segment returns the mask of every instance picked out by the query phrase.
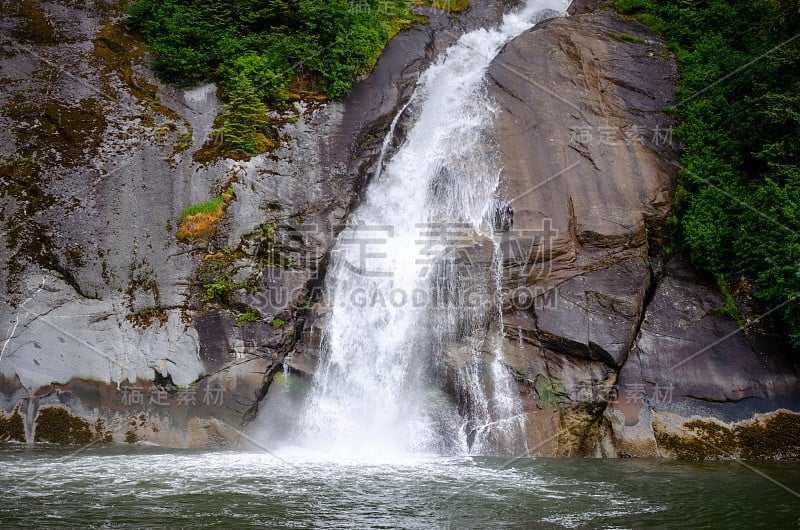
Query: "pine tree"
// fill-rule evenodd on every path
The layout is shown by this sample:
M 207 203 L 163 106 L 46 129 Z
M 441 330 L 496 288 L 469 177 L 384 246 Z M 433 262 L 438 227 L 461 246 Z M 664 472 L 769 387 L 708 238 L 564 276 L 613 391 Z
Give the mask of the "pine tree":
M 223 136 L 222 145 L 225 150 L 242 152 L 252 154 L 256 152 L 257 144 L 256 135 L 259 129 L 267 125 L 268 121 L 265 112 L 265 106 L 258 96 L 255 88 L 247 77 L 241 74 L 233 78 L 230 83 L 228 96 L 230 103 L 223 106 L 224 111 L 221 115 L 224 121 L 222 126 Z

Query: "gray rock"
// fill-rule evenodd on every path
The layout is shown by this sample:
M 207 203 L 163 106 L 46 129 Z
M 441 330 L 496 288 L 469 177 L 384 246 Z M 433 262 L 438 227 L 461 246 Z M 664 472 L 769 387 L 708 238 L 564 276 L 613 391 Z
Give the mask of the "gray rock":
M 499 194 L 513 206 L 515 231 L 541 232 L 547 224 L 549 247 L 537 274 L 529 274 L 528 281 L 546 288 L 578 275 L 635 256 L 645 257 L 648 228 L 652 237 L 661 230 L 661 221 L 670 210 L 675 158 L 671 145 L 658 135 L 671 129 L 668 117 L 657 112 L 674 98 L 676 70 L 663 44 L 639 25 L 624 22 L 606 11 L 545 22 L 509 43 L 489 68 L 490 91 L 500 109 L 494 133 L 504 167 Z M 648 45 L 619 41 L 607 35 L 612 31 L 621 31 L 647 39 Z M 634 107 L 629 103 L 633 93 L 639 101 Z
M 541 309 L 536 310 L 539 338 L 548 348 L 570 355 L 580 355 L 593 360 L 600 360 L 613 367 L 619 367 L 624 362 L 637 331 L 646 293 L 649 286 L 649 270 L 641 260 L 626 260 L 596 272 L 590 272 L 571 279 L 555 287 L 555 295 L 542 294 Z M 548 298 L 555 299 L 555 304 L 550 305 L 543 302 Z
M 729 423 L 749 419 L 755 415 L 780 409 L 800 410 L 800 377 L 790 349 L 776 337 L 770 338 L 740 330 L 735 322 L 714 313 L 725 305 L 725 299 L 714 286 L 707 283 L 693 272 L 680 255 L 668 263 L 665 278 L 659 283 L 652 301 L 648 306 L 635 346 L 619 375 L 619 398 L 606 410 L 606 416 L 611 422 L 618 445 L 631 455 L 652 456 L 654 452 L 653 417 L 679 427 L 694 418 L 711 418 Z
M 646 255 L 656 252 L 661 222 L 670 211 L 675 159 L 672 144 L 653 140 L 654 130 L 668 129 L 670 121 L 657 111 L 674 98 L 676 71 L 663 43 L 641 26 L 617 19 L 608 11 L 582 8 L 572 17 L 549 20 L 510 42 L 489 68 L 489 88 L 499 112 L 493 132 L 503 170 L 498 195 L 513 207 L 513 228 L 503 236 L 505 333 L 504 354 L 518 381 L 528 415 L 529 446 L 535 455 L 614 454 L 607 441 L 610 432 L 602 414 L 613 397 L 618 368 L 624 364 L 639 328 L 652 279 Z M 647 40 L 646 44 L 617 41 L 610 32 L 624 32 Z
M 330 245 L 372 173 L 382 134 L 413 88 L 419 72 L 466 29 L 501 16 L 502 1 L 474 1 L 475 7 L 457 18 L 436 10 L 423 10 L 430 22 L 401 33 L 388 45 L 373 73 L 360 81 L 345 101 L 296 105 L 297 119 L 275 135 L 279 145 L 273 152 L 244 161 L 198 162 L 193 156 L 210 136 L 219 106 L 213 84 L 185 91 L 161 84 L 149 67 L 141 41 L 121 28 L 122 7 L 49 4 L 35 5 L 33 14 L 13 5 L 0 22 L 0 40 L 5 52 L 0 59 L 0 151 L 4 152 L 0 175 L 0 292 L 0 327 L 5 330 L 0 348 L 0 374 L 3 408 L 10 413 L 18 404 L 31 441 L 38 406 L 62 406 L 86 420 L 104 419 L 115 441 L 147 440 L 176 446 L 235 443 L 239 426 L 254 415 L 284 357 L 291 352 L 307 352 L 308 366 L 314 363 L 315 348 L 296 344 L 305 332 L 307 308 L 318 298 Z M 235 196 L 212 238 L 187 244 L 176 241 L 176 230 L 183 208 L 221 194 L 229 185 Z M 238 287 L 226 295 L 228 309 L 200 300 L 206 284 L 225 278 Z M 31 32 L 27 18 L 40 15 L 50 23 L 47 32 Z M 163 403 L 149 403 L 150 392 L 161 392 L 160 381 L 171 391 Z M 260 313 L 255 322 L 237 322 L 237 313 L 252 309 Z M 193 396 L 225 398 L 190 406 L 183 403 Z M 130 386 L 145 395 L 144 403 L 130 403 Z M 215 259 L 227 270 L 200 274 Z M 226 248 L 229 256 L 203 260 Z

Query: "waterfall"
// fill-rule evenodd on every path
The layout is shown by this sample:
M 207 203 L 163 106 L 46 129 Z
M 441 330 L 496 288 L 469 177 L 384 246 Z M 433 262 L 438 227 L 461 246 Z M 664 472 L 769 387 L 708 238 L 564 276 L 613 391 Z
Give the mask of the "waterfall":
M 411 123 L 405 140 L 391 157 L 388 152 L 400 114 L 393 120 L 372 184 L 333 248 L 324 295 L 330 309 L 319 365 L 297 429 L 296 444 L 334 454 L 373 456 L 415 453 L 491 453 L 524 451 L 525 426 L 517 391 L 502 356 L 501 254 L 492 232 L 493 200 L 500 174 L 487 133 L 495 113 L 486 92 L 485 71 L 505 43 L 543 19 L 564 13 L 568 0 L 531 0 L 506 16 L 498 29 L 467 32 L 421 75 L 409 104 L 402 109 L 402 119 Z

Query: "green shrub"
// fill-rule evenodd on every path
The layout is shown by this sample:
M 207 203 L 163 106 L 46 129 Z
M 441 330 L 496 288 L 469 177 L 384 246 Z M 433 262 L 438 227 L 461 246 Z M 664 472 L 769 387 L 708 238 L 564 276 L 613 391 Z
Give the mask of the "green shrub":
M 258 316 L 252 311 L 248 311 L 238 316 L 237 321 L 237 325 L 241 325 L 245 322 L 255 322 L 258 320 Z
M 226 303 L 231 292 L 241 287 L 239 284 L 229 280 L 218 280 L 204 285 L 205 293 L 201 296 L 201 301 L 205 303 L 214 301 L 221 303 Z
M 616 7 L 620 12 L 645 22 L 666 37 L 677 56 L 681 80 L 677 104 L 680 123 L 676 133 L 684 145 L 683 164 L 675 206 L 682 242 L 696 267 L 727 279 L 743 275 L 752 280 L 758 297 L 778 308 L 794 345 L 800 346 L 800 247 L 800 67 L 800 17 L 796 3 L 779 0 L 755 0 L 748 2 L 677 0 L 617 0 Z M 723 312 L 732 313 L 730 301 Z
M 257 135 L 266 122 L 264 104 L 281 109 L 289 97 L 289 83 L 297 77 L 304 78 L 330 98 L 338 98 L 346 93 L 357 76 L 371 69 L 389 39 L 412 18 L 411 3 L 404 0 L 263 0 L 140 0 L 129 9 L 128 25 L 141 32 L 149 44 L 154 66 L 164 79 L 182 86 L 191 86 L 204 81 L 218 82 L 227 103 L 223 116 L 223 151 L 254 153 L 258 147 Z

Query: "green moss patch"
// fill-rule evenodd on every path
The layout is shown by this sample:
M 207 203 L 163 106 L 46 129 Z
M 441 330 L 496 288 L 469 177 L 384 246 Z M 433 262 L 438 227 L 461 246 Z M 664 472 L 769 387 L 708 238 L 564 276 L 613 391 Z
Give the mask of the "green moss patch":
M 258 312 L 253 310 L 247 311 L 238 316 L 236 324 L 240 326 L 246 322 L 256 322 L 258 319 Z
M 82 418 L 71 414 L 66 409 L 59 407 L 47 407 L 40 409 L 35 422 L 35 430 L 34 441 L 51 443 L 63 445 L 82 445 L 92 443 L 112 443 L 112 434 L 106 431 L 103 419 L 98 419 L 93 425 Z
M 250 321 L 261 316 L 258 312 L 247 306 L 233 300 L 232 294 L 236 291 L 242 289 L 252 292 L 260 287 L 258 280 L 255 276 L 243 279 L 236 279 L 238 270 L 242 263 L 250 263 L 254 266 L 278 268 L 287 268 L 293 265 L 293 261 L 281 253 L 282 247 L 276 239 L 274 228 L 268 224 L 262 224 L 249 233 L 242 236 L 240 243 L 235 250 L 226 247 L 217 251 L 212 251 L 205 255 L 197 271 L 197 280 L 204 290 L 201 299 L 203 303 L 214 303 L 242 314 L 240 322 Z M 203 204 L 192 210 L 186 210 L 186 214 L 198 210 L 194 215 L 207 215 L 202 210 L 215 204 Z
M 538 403 L 540 407 L 547 407 L 565 409 L 568 407 L 568 396 L 564 385 L 561 381 L 555 380 L 539 375 L 534 382 L 534 388 L 538 397 Z
M 800 459 L 800 414 L 787 411 L 779 411 L 770 416 L 729 426 L 714 421 L 704 420 L 693 420 L 683 424 L 684 434 L 668 432 L 654 423 L 654 433 L 659 447 L 673 453 L 678 459 L 699 460 L 709 460 L 735 458 L 754 459 Z
M 243 289 L 250 292 L 259 287 L 255 278 L 244 281 L 235 281 L 236 270 L 235 265 L 236 260 L 246 256 L 238 250 L 234 252 L 219 252 L 205 256 L 197 271 L 197 279 L 203 290 L 200 301 L 204 304 L 215 304 L 241 314 L 240 323 L 254 319 L 260 318 L 260 313 L 245 304 L 236 301 L 233 296 L 234 292 Z
M 608 32 L 607 34 L 611 37 L 615 39 L 627 42 L 637 43 L 641 44 L 645 44 L 646 42 L 645 40 L 625 33 Z
M 17 407 L 12 415 L 7 417 L 4 415 L 0 414 L 0 442 L 5 442 L 13 441 L 25 443 L 26 439 L 25 429 L 23 419 Z
M 179 223 L 177 237 L 179 241 L 187 242 L 202 237 L 209 237 L 213 232 L 216 225 L 225 213 L 227 206 L 235 197 L 231 188 L 227 188 L 224 193 L 210 200 L 192 205 L 183 210 L 181 214 L 181 219 Z

